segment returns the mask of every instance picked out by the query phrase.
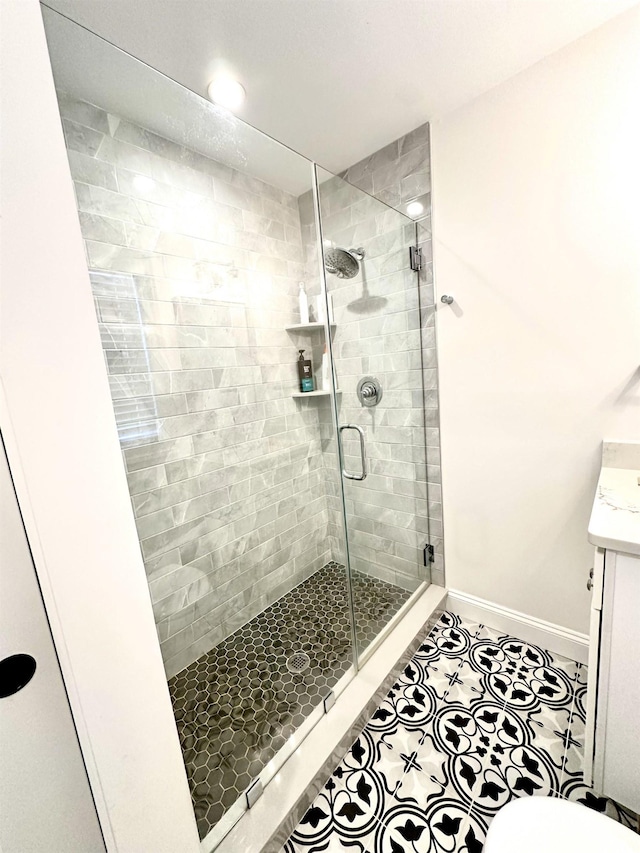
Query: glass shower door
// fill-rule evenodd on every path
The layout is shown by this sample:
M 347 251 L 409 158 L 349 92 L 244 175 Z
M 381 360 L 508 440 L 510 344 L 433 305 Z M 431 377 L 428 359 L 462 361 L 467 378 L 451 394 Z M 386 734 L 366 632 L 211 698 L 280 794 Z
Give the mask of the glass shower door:
M 324 348 L 323 326 L 300 317 L 298 292 L 311 270 L 318 284 L 317 258 L 305 243 L 317 226 L 300 221 L 313 199 L 313 163 L 46 7 L 44 17 L 106 369 L 159 642 L 202 847 L 210 851 L 247 808 L 246 789 L 267 783 L 323 713 L 323 700 L 331 690 L 337 694 L 354 672 L 353 634 L 342 521 L 331 521 L 326 498 L 339 488 L 337 468 L 326 463 L 337 456 L 335 432 L 327 429 L 331 392 L 301 395 L 296 361 L 300 348 L 315 362 L 317 378 Z
M 340 440 L 339 487 L 330 497 L 330 511 L 336 518 L 344 512 L 358 652 L 361 656 L 413 594 L 428 578 L 423 549 L 429 540 L 425 426 L 418 273 L 411 269 L 409 248 L 416 245 L 416 227 L 414 221 L 328 172 L 318 170 L 318 199 L 327 301 L 332 320 L 331 353 L 337 394 L 335 414 Z

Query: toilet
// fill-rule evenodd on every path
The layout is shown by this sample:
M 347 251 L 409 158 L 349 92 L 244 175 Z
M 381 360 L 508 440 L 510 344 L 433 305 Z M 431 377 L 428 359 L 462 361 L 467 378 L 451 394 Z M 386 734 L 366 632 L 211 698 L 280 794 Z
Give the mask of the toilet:
M 580 804 L 561 799 L 531 796 L 512 801 L 500 810 L 490 825 L 484 848 L 484 853 L 571 853 L 640 853 L 640 836 L 614 820 Z

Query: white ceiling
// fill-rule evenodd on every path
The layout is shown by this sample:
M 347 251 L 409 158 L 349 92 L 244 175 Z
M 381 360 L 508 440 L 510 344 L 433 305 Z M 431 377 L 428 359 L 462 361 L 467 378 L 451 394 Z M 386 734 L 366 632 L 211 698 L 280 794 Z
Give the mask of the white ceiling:
M 232 72 L 247 88 L 247 99 L 239 117 L 336 173 L 417 126 L 458 107 L 634 5 L 639 0 L 45 0 L 48 4 L 203 96 L 213 73 L 223 68 Z
M 231 114 L 168 78 L 63 16 L 45 8 L 43 12 L 47 39 L 56 88 L 76 98 L 96 105 L 117 117 L 127 119 L 181 145 L 287 191 L 297 196 L 310 190 L 312 182 L 311 164 L 303 157 L 266 136 Z

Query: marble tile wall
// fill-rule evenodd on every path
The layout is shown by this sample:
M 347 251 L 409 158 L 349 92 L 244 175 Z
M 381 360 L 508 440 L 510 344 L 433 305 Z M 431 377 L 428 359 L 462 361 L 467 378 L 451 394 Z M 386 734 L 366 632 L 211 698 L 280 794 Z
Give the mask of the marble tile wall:
M 297 322 L 297 284 L 305 276 L 297 198 L 95 107 L 60 94 L 59 101 L 122 449 L 165 664 L 169 677 L 184 668 L 332 558 L 326 491 L 328 481 L 322 451 L 332 437 L 320 438 L 318 409 L 290 398 L 296 384 L 295 352 L 308 341 L 285 331 L 285 326 Z
M 388 208 L 360 193 L 338 177 L 321 179 L 320 200 L 324 240 L 339 246 L 364 247 L 366 254 L 359 276 L 349 280 L 327 276 L 328 288 L 333 295 L 337 325 L 335 336 L 336 369 L 340 388 L 340 423 L 358 423 L 366 429 L 370 472 L 364 483 L 346 482 L 351 561 L 354 568 L 410 589 L 424 576 L 421 549 L 427 541 L 435 545 L 436 561 L 431 568 L 432 581 L 444 584 L 434 292 L 431 250 L 429 128 L 425 124 L 342 173 L 349 181 L 405 214 L 407 201 L 419 199 L 425 208 L 417 228 L 425 262 L 418 278 L 408 268 L 408 246 L 415 243 L 414 227 Z M 299 202 L 309 282 L 318 264 L 311 197 L 305 195 Z M 372 409 L 361 408 L 354 391 L 358 380 L 362 375 L 375 375 L 383 383 L 384 395 L 380 405 Z M 339 499 L 331 481 L 327 485 L 330 535 L 334 554 L 340 546 Z M 360 469 L 358 443 L 345 437 L 344 446 L 350 468 Z M 329 408 L 319 410 L 323 435 L 330 435 Z M 330 451 L 324 454 L 327 472 L 338 464 Z
M 430 157 L 429 124 L 426 123 L 351 166 L 340 174 L 342 178 L 392 207 L 406 214 L 406 204 L 417 200 L 423 204 L 424 210 L 420 217 L 430 218 L 430 204 L 431 182 Z

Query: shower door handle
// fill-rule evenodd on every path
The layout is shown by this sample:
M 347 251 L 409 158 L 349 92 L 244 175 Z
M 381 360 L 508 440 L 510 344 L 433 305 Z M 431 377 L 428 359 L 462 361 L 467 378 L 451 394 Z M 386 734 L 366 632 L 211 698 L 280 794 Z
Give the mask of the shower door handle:
M 345 467 L 342 468 L 342 474 L 345 478 L 353 480 L 362 481 L 367 477 L 367 469 L 365 447 L 365 435 L 363 430 L 359 425 L 347 424 L 339 427 L 340 436 L 342 437 L 343 431 L 349 429 L 356 430 L 359 436 L 361 459 L 361 474 L 354 474 L 347 471 Z

